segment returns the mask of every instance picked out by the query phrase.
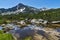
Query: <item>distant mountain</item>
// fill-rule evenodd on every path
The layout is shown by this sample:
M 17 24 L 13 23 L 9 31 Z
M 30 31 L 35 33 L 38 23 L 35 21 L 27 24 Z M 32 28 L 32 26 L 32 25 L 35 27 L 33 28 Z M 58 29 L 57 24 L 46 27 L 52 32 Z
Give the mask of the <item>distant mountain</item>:
M 14 14 L 25 13 L 23 14 L 27 13 L 31 13 L 31 14 L 35 13 L 35 14 L 42 11 L 46 11 L 53 12 L 53 13 L 60 12 L 60 8 L 54 9 L 48 9 L 44 7 L 39 9 L 34 7 L 28 6 L 21 3 L 19 3 L 19 4 L 11 8 L 6 9 L 4 8 L 0 8 L 0 14 L 3 15 L 7 15 Z
M 25 5 L 21 3 L 19 3 L 19 4 L 11 8 L 6 9 L 2 8 L 0 8 L 0 13 L 3 15 L 10 14 L 14 14 L 22 12 L 23 13 L 36 13 L 40 10 L 39 9 L 29 6 Z

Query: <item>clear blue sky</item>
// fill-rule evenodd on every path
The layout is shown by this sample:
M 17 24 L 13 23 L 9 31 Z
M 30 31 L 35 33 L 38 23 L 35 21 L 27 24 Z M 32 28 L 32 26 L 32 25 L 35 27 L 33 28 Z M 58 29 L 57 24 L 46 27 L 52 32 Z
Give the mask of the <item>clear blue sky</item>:
M 10 8 L 18 4 L 18 3 L 22 3 L 26 5 L 27 5 L 38 8 L 46 7 L 47 8 L 60 8 L 60 0 L 0 0 L 0 8 Z

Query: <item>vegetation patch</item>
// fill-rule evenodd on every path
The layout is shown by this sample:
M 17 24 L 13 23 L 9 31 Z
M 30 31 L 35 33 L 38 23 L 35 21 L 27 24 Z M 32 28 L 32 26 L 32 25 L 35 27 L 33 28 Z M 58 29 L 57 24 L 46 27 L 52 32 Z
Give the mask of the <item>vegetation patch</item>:
M 0 30 L 0 40 L 14 40 L 11 34 L 6 33 L 2 33 L 4 32 Z

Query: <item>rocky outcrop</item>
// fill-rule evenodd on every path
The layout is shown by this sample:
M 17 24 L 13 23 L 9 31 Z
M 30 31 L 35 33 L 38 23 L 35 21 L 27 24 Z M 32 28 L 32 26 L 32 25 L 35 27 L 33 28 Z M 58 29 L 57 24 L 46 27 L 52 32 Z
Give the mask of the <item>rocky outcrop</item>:
M 60 32 L 59 32 L 56 30 L 52 28 L 45 28 L 47 27 L 43 28 L 39 27 L 35 25 L 28 25 L 28 26 L 23 28 L 17 29 L 13 30 L 15 29 L 13 29 L 9 31 L 8 32 L 12 34 L 15 40 L 22 40 L 26 37 L 31 36 L 32 38 L 32 40 L 60 40 Z

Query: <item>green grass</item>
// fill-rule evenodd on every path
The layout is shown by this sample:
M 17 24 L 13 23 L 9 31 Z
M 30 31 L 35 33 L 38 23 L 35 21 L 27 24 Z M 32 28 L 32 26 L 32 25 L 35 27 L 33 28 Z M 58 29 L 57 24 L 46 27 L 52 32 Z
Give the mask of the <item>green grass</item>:
M 0 19 L 0 24 L 3 23 L 3 20 Z
M 0 40 L 14 40 L 11 34 L 5 33 L 2 32 L 4 31 L 0 31 Z

